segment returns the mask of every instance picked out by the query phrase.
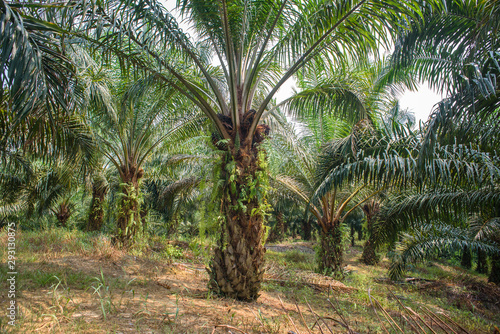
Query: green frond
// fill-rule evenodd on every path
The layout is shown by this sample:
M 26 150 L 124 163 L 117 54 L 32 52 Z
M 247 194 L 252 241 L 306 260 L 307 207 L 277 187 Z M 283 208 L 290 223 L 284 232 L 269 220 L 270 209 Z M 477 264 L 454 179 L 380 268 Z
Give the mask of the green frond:
M 390 279 L 398 279 L 402 277 L 406 264 L 419 262 L 429 258 L 434 255 L 447 250 L 468 248 L 474 251 L 479 250 L 491 254 L 498 253 L 500 250 L 497 245 L 471 238 L 467 229 L 460 228 L 441 223 L 435 222 L 431 224 L 424 223 L 412 229 L 411 232 L 403 233 L 401 242 L 397 244 L 396 251 L 389 272 Z

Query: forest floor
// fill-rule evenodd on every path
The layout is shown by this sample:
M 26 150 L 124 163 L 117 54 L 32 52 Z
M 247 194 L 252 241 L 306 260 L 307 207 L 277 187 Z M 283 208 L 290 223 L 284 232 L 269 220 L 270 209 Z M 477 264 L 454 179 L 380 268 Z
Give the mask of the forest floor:
M 313 243 L 293 240 L 277 245 L 269 245 L 266 254 L 266 274 L 259 300 L 250 303 L 237 301 L 212 295 L 207 288 L 208 276 L 205 269 L 210 250 L 199 241 L 183 242 L 154 239 L 141 251 L 124 252 L 113 247 L 106 236 L 56 229 L 51 231 L 19 232 L 16 237 L 16 300 L 18 307 L 15 327 L 10 326 L 6 316 L 9 303 L 7 279 L 7 235 L 5 231 L 0 232 L 2 266 L 0 270 L 0 332 L 27 333 L 306 333 L 474 333 L 494 333 L 500 325 L 500 288 L 487 282 L 486 277 L 440 261 L 429 262 L 412 268 L 404 282 L 394 283 L 387 279 L 388 260 L 384 258 L 378 266 L 365 266 L 359 260 L 362 249 L 361 243 L 345 250 L 346 277 L 341 283 L 315 272 Z

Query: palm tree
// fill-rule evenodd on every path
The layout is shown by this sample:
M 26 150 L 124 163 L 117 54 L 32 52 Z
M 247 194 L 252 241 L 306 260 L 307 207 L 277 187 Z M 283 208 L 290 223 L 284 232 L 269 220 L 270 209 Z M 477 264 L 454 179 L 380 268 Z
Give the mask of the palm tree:
M 123 246 L 131 246 L 135 238 L 143 232 L 143 195 L 141 189 L 141 185 L 145 175 L 144 165 L 152 157 L 156 150 L 170 146 L 173 141 L 182 139 L 198 131 L 201 119 L 200 115 L 193 113 L 189 114 L 189 105 L 173 91 L 165 91 L 163 87 L 148 87 L 142 82 L 136 82 L 117 91 L 117 98 L 106 112 L 95 115 L 92 124 L 102 155 L 109 160 L 110 164 L 116 168 L 120 181 L 118 206 L 116 212 L 117 232 L 117 239 Z
M 447 96 L 433 112 L 426 130 L 425 140 L 427 144 L 435 143 L 438 135 L 442 144 L 444 139 L 449 143 L 465 143 L 478 140 L 484 149 L 498 145 L 498 121 L 500 104 L 498 98 L 499 87 L 497 78 L 500 72 L 498 51 L 500 47 L 499 21 L 500 7 L 497 1 L 461 1 L 442 1 L 441 8 L 435 9 L 423 9 L 422 17 L 412 22 L 415 28 L 401 33 L 397 41 L 392 61 L 396 69 L 405 71 L 412 70 L 420 80 L 427 80 L 431 86 L 444 92 Z M 432 145 L 425 145 L 421 148 L 426 151 L 426 156 L 432 156 Z M 480 125 L 488 125 L 488 130 Z
M 498 273 L 498 265 L 494 263 L 498 256 L 499 252 L 497 236 L 500 230 L 500 225 L 494 212 L 487 213 L 489 204 L 497 195 L 488 198 L 481 190 L 475 192 L 453 189 L 436 188 L 425 192 L 410 194 L 404 194 L 399 198 L 393 201 L 388 207 L 391 213 L 390 218 L 393 224 L 402 224 L 407 227 L 400 235 L 401 241 L 396 244 L 396 249 L 389 273 L 390 277 L 394 279 L 401 278 L 408 263 L 413 263 L 430 258 L 446 250 L 467 252 L 474 251 L 492 255 L 492 272 L 490 276 L 490 281 L 498 283 L 495 278 Z M 471 211 L 470 207 L 479 210 L 485 210 L 483 216 L 468 217 Z
M 380 206 L 379 202 L 372 199 L 372 200 L 365 204 L 361 207 L 366 217 L 367 230 L 368 234 L 368 238 L 364 246 L 363 251 L 361 258 L 362 262 L 369 265 L 373 265 L 378 263 L 379 259 L 378 255 L 376 253 L 376 247 L 378 242 L 374 228 L 374 221 L 379 213 L 380 211 Z
M 339 278 L 343 278 L 343 243 L 341 229 L 341 225 L 352 212 L 370 198 L 376 195 L 380 191 L 371 189 L 361 182 L 357 184 L 348 182 L 324 192 L 318 196 L 318 188 L 321 184 L 322 178 L 322 172 L 326 166 L 332 164 L 332 157 L 345 157 L 353 147 L 360 148 L 359 143 L 366 139 L 361 133 L 366 130 L 362 127 L 370 124 L 364 120 L 355 125 L 350 134 L 343 138 L 329 139 L 325 132 L 320 133 L 329 142 L 319 147 L 314 144 L 317 140 L 316 135 L 300 138 L 294 137 L 294 130 L 287 127 L 284 131 L 280 131 L 283 135 L 275 134 L 274 139 L 277 152 L 271 163 L 276 162 L 273 168 L 272 179 L 279 195 L 293 199 L 304 206 L 316 219 L 320 228 L 320 246 L 318 255 L 318 268 L 320 272 L 331 274 Z M 333 134 L 342 128 L 342 123 L 336 122 L 337 126 Z M 328 121 L 328 117 L 322 117 L 323 126 Z M 349 127 L 344 124 L 344 128 Z M 292 145 L 287 144 L 292 141 Z
M 92 179 L 92 197 L 89 212 L 88 222 L 86 228 L 87 231 L 101 231 L 104 221 L 104 209 L 103 205 L 105 200 L 106 195 L 109 190 L 109 184 L 107 179 L 106 179 L 104 171 L 96 172 Z
M 3 217 L 10 217 L 18 220 L 22 217 L 26 220 L 41 217 L 50 212 L 52 212 L 59 226 L 66 227 L 69 219 L 74 212 L 74 204 L 71 199 L 78 187 L 80 176 L 74 164 L 67 161 L 59 161 L 59 163 L 48 164 L 44 161 L 40 159 L 29 160 L 30 166 L 30 172 L 28 175 L 20 173 L 15 169 L 11 171 L 14 174 L 7 174 L 8 169 L 4 171 L 0 185 L 0 191 L 3 196 L 0 202 L 0 215 Z
M 155 0 L 136 2 L 115 0 L 88 4 L 83 0 L 77 11 L 86 10 L 78 21 L 86 23 L 84 30 L 75 32 L 80 35 L 94 33 L 88 40 L 93 42 L 108 54 L 118 55 L 123 65 L 131 65 L 174 87 L 194 103 L 214 124 L 216 135 L 224 142 L 218 145 L 224 150 L 220 171 L 224 187 L 220 190 L 225 221 L 222 236 L 210 269 L 212 290 L 240 299 L 251 300 L 257 298 L 263 275 L 263 259 L 264 249 L 261 243 L 266 206 L 265 156 L 258 146 L 267 132 L 266 126 L 260 123 L 269 103 L 282 85 L 315 57 L 325 51 L 332 60 L 339 60 L 346 54 L 366 54 L 378 46 L 378 40 L 387 41 L 387 33 L 393 31 L 390 26 L 399 22 L 403 12 L 407 15 L 417 8 L 408 2 L 380 1 L 336 1 L 332 2 L 290 1 L 178 1 L 178 8 L 191 24 L 198 42 L 194 42 L 178 28 L 177 21 Z M 185 74 L 188 67 L 195 69 L 195 75 Z M 184 61 L 175 63 L 181 57 Z
M 191 137 L 190 139 L 181 143 L 176 143 L 175 154 L 166 151 L 156 152 L 146 167 L 150 170 L 149 178 L 145 183 L 145 195 L 150 208 L 156 211 L 162 216 L 164 224 L 157 230 L 171 234 L 178 232 L 179 221 L 188 216 L 192 217 L 195 211 L 205 210 L 202 198 L 210 194 L 210 190 L 212 183 L 211 176 L 213 167 L 217 157 L 209 147 L 199 145 L 200 142 L 206 142 L 210 140 L 208 136 Z M 195 210 L 196 206 L 200 210 Z
M 72 110 L 76 96 L 72 93 L 75 83 L 75 69 L 71 61 L 65 56 L 64 47 L 64 40 L 65 30 L 52 21 L 62 16 L 57 14 L 60 6 L 33 3 L 28 6 L 21 2 L 9 2 L 3 1 L 0 5 L 1 21 L 2 26 L 0 48 L 0 79 L 3 84 L 0 98 L 6 109 L 10 110 L 12 114 L 11 125 L 18 125 L 27 117 L 36 113 L 55 114 L 60 108 L 67 112 Z M 52 117 L 48 117 L 48 121 L 52 121 Z
M 393 60 L 397 67 L 406 71 L 410 67 L 417 73 L 420 79 L 430 81 L 433 86 L 447 92 L 447 98 L 442 101 L 433 112 L 425 129 L 424 139 L 419 158 L 420 169 L 424 171 L 423 178 L 428 171 L 441 175 L 442 179 L 438 180 L 434 177 L 412 197 L 417 202 L 437 202 L 446 197 L 448 208 L 443 208 L 446 212 L 453 211 L 457 215 L 484 215 L 489 218 L 484 220 L 488 230 L 494 230 L 500 205 L 497 194 L 499 181 L 497 172 L 498 168 L 499 128 L 500 105 L 499 92 L 500 67 L 498 18 L 500 7 L 496 1 L 445 1 L 440 11 L 425 10 L 420 20 L 413 23 L 421 27 L 402 34 L 397 42 Z M 469 224 L 464 226 L 449 228 L 450 234 L 443 234 L 439 236 L 448 246 L 453 240 L 455 247 L 461 248 L 466 256 L 471 248 L 482 254 L 484 250 L 477 242 L 490 243 L 495 239 L 470 237 L 475 235 L 473 226 Z M 445 159 L 449 161 L 453 159 L 474 182 L 465 182 L 459 178 L 452 180 L 453 173 L 438 172 L 429 166 L 440 164 L 436 160 Z M 499 252 L 489 248 L 493 260 L 490 280 L 498 283 L 500 269 Z M 475 173 L 479 168 L 490 178 L 482 179 L 482 175 Z M 462 164 L 469 164 L 477 170 L 468 169 Z M 405 259 L 396 261 L 396 269 Z M 395 269 L 391 272 L 396 276 L 401 272 Z M 475 202 L 478 194 L 484 201 Z M 415 216 L 414 220 L 430 221 Z M 456 233 L 456 228 L 460 228 L 460 239 Z M 421 213 L 425 214 L 428 210 L 422 207 Z M 443 225 L 449 222 L 440 217 Z M 447 180 L 450 184 L 442 184 L 443 180 Z M 437 230 L 444 231 L 441 225 Z M 479 179 L 484 183 L 476 183 Z M 403 208 L 399 204 L 394 207 Z M 449 152 L 443 155 L 444 150 Z M 404 206 L 409 207 L 407 202 Z
M 0 165 L 2 201 L 2 214 L 14 214 L 31 213 L 35 206 L 39 207 L 36 211 L 40 213 L 50 209 L 60 213 L 60 222 L 64 225 L 67 220 L 68 209 L 73 205 L 62 200 L 57 210 L 53 201 L 61 199 L 64 182 L 56 175 L 61 166 L 71 161 L 74 169 L 80 168 L 81 177 L 94 162 L 95 143 L 82 117 L 74 112 L 75 106 L 80 103 L 75 66 L 65 53 L 64 39 L 65 31 L 52 21 L 58 18 L 59 7 L 45 4 L 32 4 L 27 7 L 25 3 L 1 1 L 0 8 L 2 25 L 0 51 L 0 77 L 3 84 L 0 96 Z M 45 172 L 39 165 L 41 160 L 54 170 Z M 47 189 L 38 188 L 37 182 L 42 182 Z
M 321 271 L 333 272 L 338 277 L 342 277 L 342 243 L 340 226 L 350 213 L 368 199 L 381 192 L 384 186 L 366 187 L 370 184 L 363 179 L 358 183 L 347 180 L 326 188 L 321 188 L 324 180 L 332 169 L 342 170 L 344 164 L 357 159 L 361 153 L 366 156 L 390 149 L 396 149 L 398 138 L 410 137 L 409 123 L 406 127 L 396 121 L 396 115 L 399 108 L 393 93 L 403 86 L 413 87 L 414 83 L 411 76 L 404 73 L 394 74 L 384 61 L 373 62 L 358 60 L 356 64 L 339 68 L 328 64 L 320 64 L 302 71 L 299 84 L 302 90 L 282 103 L 293 116 L 307 123 L 317 148 L 312 157 L 299 159 L 294 165 L 302 164 L 299 172 L 295 171 L 290 174 L 303 179 L 287 180 L 281 176 L 281 180 L 290 190 L 300 192 L 309 209 L 316 217 L 320 226 L 321 247 L 319 267 Z M 392 111 L 391 123 L 385 122 L 377 126 L 381 114 L 387 111 Z M 367 243 L 367 250 L 374 254 L 375 239 Z M 368 211 L 370 227 L 374 212 Z M 358 200 L 357 195 L 363 195 Z M 375 206 L 369 203 L 367 207 Z

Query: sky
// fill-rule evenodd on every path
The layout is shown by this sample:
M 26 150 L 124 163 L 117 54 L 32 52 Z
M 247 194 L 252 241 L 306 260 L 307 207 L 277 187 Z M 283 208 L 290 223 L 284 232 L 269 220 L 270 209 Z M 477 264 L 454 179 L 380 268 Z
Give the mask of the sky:
M 409 110 L 414 112 L 416 120 L 417 125 L 421 119 L 424 123 L 427 120 L 435 104 L 442 100 L 442 95 L 437 93 L 429 88 L 427 84 L 421 84 L 417 92 L 406 91 L 399 99 L 401 108 L 408 108 Z

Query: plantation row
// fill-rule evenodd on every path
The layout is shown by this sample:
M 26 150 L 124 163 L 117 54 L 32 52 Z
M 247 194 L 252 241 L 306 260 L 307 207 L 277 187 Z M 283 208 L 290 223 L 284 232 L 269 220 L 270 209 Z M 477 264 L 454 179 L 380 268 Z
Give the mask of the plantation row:
M 125 249 L 140 249 L 158 236 L 208 239 L 215 246 L 208 267 L 211 292 L 248 302 L 258 298 L 264 275 L 265 242 L 300 235 L 303 240 L 317 240 L 316 271 L 342 280 L 345 276 L 343 253 L 356 232 L 366 234 L 361 259 L 366 265 L 376 265 L 384 251 L 391 260 L 388 277 L 395 280 L 403 278 L 408 265 L 431 258 L 461 259 L 461 265 L 489 275 L 489 281 L 500 284 L 500 6 L 497 1 L 417 0 L 394 1 L 206 0 L 162 4 L 155 0 L 78 0 L 70 2 L 46 2 L 2 1 L 1 6 L 0 76 L 3 84 L 0 119 L 0 219 L 2 226 L 15 221 L 18 229 L 34 231 L 59 227 L 109 234 L 115 246 Z M 427 122 L 416 124 L 413 112 L 400 107 L 398 99 L 404 91 L 415 90 L 425 82 L 446 97 L 435 106 Z M 296 87 L 283 93 L 284 84 Z

